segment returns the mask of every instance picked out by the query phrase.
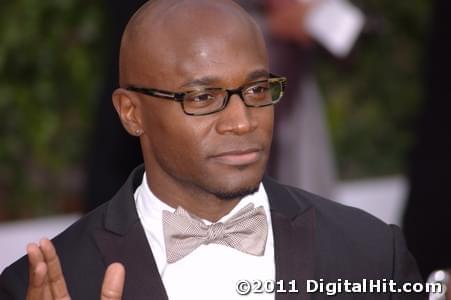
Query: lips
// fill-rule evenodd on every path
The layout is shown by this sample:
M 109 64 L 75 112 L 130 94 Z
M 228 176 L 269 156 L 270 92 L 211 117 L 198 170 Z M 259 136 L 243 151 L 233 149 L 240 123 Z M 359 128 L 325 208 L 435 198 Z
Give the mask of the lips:
M 261 158 L 262 152 L 260 149 L 246 149 L 244 150 L 235 150 L 231 151 L 223 152 L 217 155 L 210 157 L 215 161 L 224 164 L 232 166 L 237 166 L 248 165 L 256 162 Z

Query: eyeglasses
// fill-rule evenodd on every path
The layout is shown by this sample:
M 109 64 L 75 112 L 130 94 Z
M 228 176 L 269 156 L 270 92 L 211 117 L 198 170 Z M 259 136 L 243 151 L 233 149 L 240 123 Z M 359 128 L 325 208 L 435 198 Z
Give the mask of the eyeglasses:
M 232 95 L 236 94 L 240 96 L 246 107 L 265 107 L 279 102 L 283 95 L 287 80 L 286 78 L 270 74 L 269 78 L 264 80 L 256 81 L 248 83 L 236 89 L 210 88 L 204 88 L 183 92 L 172 92 L 150 88 L 140 87 L 131 85 L 126 88 L 127 90 L 159 98 L 175 101 L 180 103 L 185 114 L 195 116 L 201 116 L 215 113 L 225 109 Z

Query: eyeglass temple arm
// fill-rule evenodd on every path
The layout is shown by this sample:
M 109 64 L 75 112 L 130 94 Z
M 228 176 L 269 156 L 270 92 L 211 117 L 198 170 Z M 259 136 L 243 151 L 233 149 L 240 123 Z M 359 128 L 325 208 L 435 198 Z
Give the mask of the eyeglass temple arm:
M 184 93 L 173 93 L 166 91 L 149 88 L 144 88 L 133 86 L 129 86 L 125 89 L 132 91 L 133 91 L 160 98 L 162 98 L 179 102 L 183 101 Z

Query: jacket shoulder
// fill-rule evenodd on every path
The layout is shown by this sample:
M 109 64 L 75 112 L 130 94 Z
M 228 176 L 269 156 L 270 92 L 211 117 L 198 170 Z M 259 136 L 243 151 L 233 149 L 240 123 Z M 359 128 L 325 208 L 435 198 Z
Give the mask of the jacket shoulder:
M 408 250 L 402 233 L 399 227 L 391 224 L 387 224 L 374 216 L 360 209 L 344 205 L 294 187 L 283 185 L 279 187 L 284 189 L 299 206 L 314 209 L 316 222 L 315 227 L 315 243 L 317 267 L 318 273 L 326 274 L 334 278 L 339 278 L 344 276 L 348 278 L 359 278 L 394 279 L 400 282 L 421 282 L 422 278 L 419 274 L 415 260 Z
M 335 201 L 324 198 L 320 196 L 295 187 L 281 184 L 282 187 L 287 190 L 294 200 L 302 207 L 314 207 L 317 219 L 321 223 L 328 224 L 338 229 L 353 228 L 359 225 L 364 225 L 364 233 L 368 235 L 368 230 L 383 231 L 391 231 L 390 225 L 384 222 L 378 218 L 361 209 L 345 205 Z

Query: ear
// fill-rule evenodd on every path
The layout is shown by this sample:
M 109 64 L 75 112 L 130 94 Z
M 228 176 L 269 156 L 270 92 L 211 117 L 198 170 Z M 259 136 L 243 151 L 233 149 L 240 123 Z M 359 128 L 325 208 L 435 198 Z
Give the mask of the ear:
M 122 88 L 117 88 L 113 93 L 112 98 L 113 104 L 120 118 L 122 124 L 128 133 L 134 136 L 140 136 L 144 132 L 142 126 L 141 117 L 139 113 L 139 100 L 126 90 Z

